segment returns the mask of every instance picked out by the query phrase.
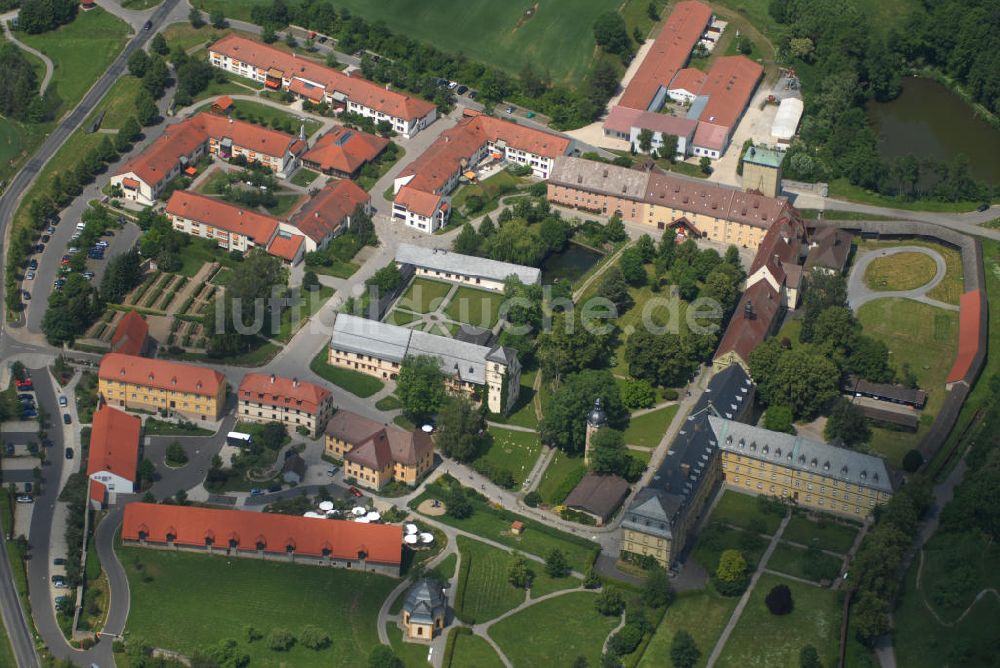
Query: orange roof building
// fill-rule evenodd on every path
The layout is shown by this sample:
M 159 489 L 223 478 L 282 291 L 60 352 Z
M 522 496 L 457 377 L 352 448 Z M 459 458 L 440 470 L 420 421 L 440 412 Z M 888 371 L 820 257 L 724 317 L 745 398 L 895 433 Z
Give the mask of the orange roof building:
M 191 420 L 206 421 L 219 419 L 224 408 L 226 391 L 225 377 L 219 372 L 208 368 L 166 360 L 145 358 L 117 353 L 108 353 L 102 358 L 98 373 L 100 395 L 108 405 L 121 408 L 136 409 L 170 415 L 177 415 Z
M 140 154 L 127 162 L 111 179 L 112 185 L 122 186 L 125 199 L 151 206 L 169 182 L 176 177 L 189 165 L 196 162 L 207 153 L 226 160 L 237 157 L 268 167 L 282 179 L 298 166 L 298 157 L 306 148 L 306 143 L 291 135 L 250 123 L 208 113 L 200 113 L 166 128 L 163 134 Z
M 258 423 L 282 422 L 292 429 L 307 431 L 311 438 L 316 438 L 333 412 L 332 395 L 330 391 L 318 385 L 293 378 L 280 377 L 273 374 L 250 373 L 245 376 L 238 389 L 238 414 L 241 419 Z
M 135 490 L 139 457 L 140 436 L 142 427 L 141 419 L 110 407 L 104 404 L 94 413 L 89 448 L 87 474 L 91 481 L 91 499 L 102 503 L 106 501 L 112 502 L 116 494 L 132 494 Z
M 224 37 L 209 47 L 210 63 L 214 66 L 258 82 L 269 88 L 287 90 L 297 96 L 315 102 L 325 102 L 336 108 L 391 123 L 395 131 L 407 137 L 414 135 L 436 119 L 437 112 L 434 104 L 412 96 L 394 91 L 356 75 L 349 75 L 311 60 L 235 34 Z
M 446 224 L 449 205 L 448 194 L 457 186 L 462 175 L 484 159 L 506 160 L 516 164 L 530 166 L 537 177 L 547 179 L 551 172 L 555 159 L 566 154 L 570 148 L 571 140 L 560 135 L 527 127 L 466 109 L 464 118 L 455 126 L 443 132 L 440 137 L 417 158 L 403 169 L 394 183 L 393 217 L 418 230 L 430 233 Z
M 337 566 L 398 576 L 402 559 L 402 529 L 399 525 L 365 524 L 342 520 L 305 517 L 247 511 L 130 502 L 125 508 L 121 533 L 123 544 L 224 554 L 228 556 L 278 559 L 300 563 Z
M 148 322 L 134 309 L 126 313 L 119 322 L 111 339 L 111 351 L 129 355 L 142 355 L 146 348 L 149 330 Z
M 304 236 L 306 252 L 310 252 L 324 249 L 333 238 L 350 228 L 353 216 L 360 209 L 367 213 L 371 213 L 371 199 L 369 194 L 352 181 L 346 180 L 338 180 L 329 183 L 310 199 L 290 218 L 289 223 L 297 232 Z
M 692 145 L 692 151 L 695 156 L 706 156 L 714 159 L 720 157 L 727 147 L 734 131 L 744 113 L 763 74 L 763 66 L 739 54 L 739 56 L 723 56 L 716 59 L 707 75 L 690 113 L 689 118 L 696 112 L 699 123 Z M 699 101 L 707 99 L 699 110 Z
M 987 324 L 983 317 L 983 301 L 980 289 L 966 291 L 960 298 L 959 333 L 959 344 L 956 359 L 946 379 L 946 386 L 950 389 L 952 384 L 963 382 L 969 383 L 968 375 L 976 356 L 986 351 L 980 351 L 980 342 L 985 340 L 985 331 Z
M 354 178 L 365 164 L 374 160 L 385 150 L 389 143 L 388 139 L 341 126 L 336 126 L 317 140 L 311 149 L 303 155 L 303 162 L 307 167 L 321 171 L 325 174 L 338 176 L 344 178 Z

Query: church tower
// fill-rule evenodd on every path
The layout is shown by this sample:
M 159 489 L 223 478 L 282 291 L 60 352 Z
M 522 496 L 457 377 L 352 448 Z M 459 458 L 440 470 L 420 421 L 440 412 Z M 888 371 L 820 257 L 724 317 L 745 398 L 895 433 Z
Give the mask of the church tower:
M 602 400 L 598 397 L 595 401 L 594 406 L 587 418 L 585 442 L 585 457 L 584 461 L 585 465 L 589 465 L 590 452 L 592 436 L 601 428 L 607 425 L 607 418 L 602 406 Z

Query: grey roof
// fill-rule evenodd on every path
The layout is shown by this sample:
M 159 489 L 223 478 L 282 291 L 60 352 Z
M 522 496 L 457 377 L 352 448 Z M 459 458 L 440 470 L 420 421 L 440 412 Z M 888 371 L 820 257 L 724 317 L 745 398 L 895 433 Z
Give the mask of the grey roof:
M 668 513 L 664 506 L 665 496 L 659 489 L 647 487 L 639 491 L 634 498 L 622 523 L 623 528 L 633 529 L 665 538 L 672 538 L 672 513 Z
M 825 227 L 816 229 L 811 238 L 808 253 L 804 266 L 805 270 L 808 271 L 815 267 L 825 268 L 839 272 L 843 272 L 852 246 L 853 235 L 839 228 Z
M 927 396 L 926 392 L 917 388 L 909 388 L 902 385 L 873 382 L 852 376 L 841 386 L 844 391 L 872 397 L 884 401 L 915 406 L 920 409 L 926 404 Z
M 432 624 L 436 616 L 445 614 L 446 602 L 440 585 L 430 579 L 421 579 L 413 584 L 407 592 L 403 607 L 410 615 L 410 620 L 417 623 Z
M 601 427 L 607 424 L 607 417 L 602 405 L 602 401 L 600 397 L 595 399 L 594 405 L 588 416 L 588 424 L 594 427 Z
M 643 200 L 650 174 L 634 170 L 581 158 L 563 156 L 556 159 L 549 179 L 551 183 L 576 188 L 583 186 L 590 191 L 636 200 Z
M 492 280 L 501 281 L 512 275 L 517 276 L 525 285 L 541 284 L 541 270 L 532 267 L 461 254 L 442 249 L 428 248 L 402 242 L 397 249 L 395 259 L 398 263 L 409 264 L 426 269 L 447 272 Z
M 443 371 L 464 381 L 475 384 L 485 384 L 486 363 L 490 360 L 509 364 L 516 356 L 516 352 L 506 348 L 491 348 L 363 318 L 349 314 L 339 314 L 336 319 L 330 347 L 401 363 L 409 355 L 428 355 L 438 358 Z
M 892 493 L 893 487 L 889 472 L 882 458 L 789 434 L 776 432 L 710 415 L 708 420 L 720 450 L 728 451 L 763 461 L 780 461 L 784 466 L 852 483 L 879 491 Z

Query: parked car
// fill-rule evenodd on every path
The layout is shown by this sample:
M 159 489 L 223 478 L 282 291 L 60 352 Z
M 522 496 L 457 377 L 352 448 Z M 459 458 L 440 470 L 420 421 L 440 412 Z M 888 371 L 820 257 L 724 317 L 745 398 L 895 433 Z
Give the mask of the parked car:
M 474 90 L 473 90 L 469 92 L 468 97 L 472 100 L 476 100 L 478 97 L 478 92 Z
M 363 493 L 358 489 L 354 486 L 350 486 L 349 489 L 350 494 L 351 494 L 356 497 L 362 497 Z
M 74 456 L 74 452 L 72 448 L 70 447 L 66 447 L 65 450 L 65 459 L 70 460 L 72 460 Z
M 83 278 L 89 281 L 93 279 L 95 275 L 93 272 L 91 272 L 87 271 L 82 274 Z
M 250 491 L 250 496 L 255 496 L 264 494 L 264 490 L 260 488 L 252 488 Z
M 95 248 L 97 247 L 106 248 L 109 246 L 108 242 L 103 240 L 100 240 L 95 243 Z
M 34 398 L 30 395 L 22 395 L 26 398 L 19 398 L 20 403 L 26 407 L 35 407 L 35 402 Z
M 33 407 L 26 408 L 23 412 L 23 419 L 33 419 L 38 417 L 37 410 Z
M 68 406 L 68 401 L 66 396 L 62 395 L 60 395 L 58 399 L 59 406 L 64 407 Z
M 68 425 L 72 423 L 72 419 L 70 415 L 68 413 L 64 413 L 63 416 L 63 420 L 64 424 Z
M 334 477 L 339 470 L 339 466 L 332 466 L 328 468 L 327 475 L 330 477 Z
M 459 85 L 456 89 L 456 93 L 460 95 L 463 95 L 469 90 L 467 86 L 463 85 Z
M 39 265 L 38 260 L 34 258 L 30 260 L 28 265 L 29 269 L 33 270 L 37 270 Z
M 30 391 L 33 390 L 33 382 L 30 378 L 26 378 L 23 380 L 16 380 L 15 385 L 18 390 L 26 390 Z
M 109 237 L 113 237 L 114 235 L 114 231 L 109 229 L 107 229 L 101 234 L 104 236 Z M 120 218 L 119 221 L 120 224 L 124 225 L 126 221 L 122 218 Z
M 33 271 L 28 271 L 25 276 L 25 280 L 34 280 L 35 276 L 35 272 Z
M 28 504 L 33 503 L 34 500 L 32 496 L 25 494 L 21 494 L 23 495 L 18 495 L 16 501 L 19 503 L 24 503 Z
M 17 394 L 17 396 L 18 400 L 23 401 L 28 400 L 34 402 L 34 395 L 26 393 L 19 393 L 21 394 Z
M 328 38 L 324 35 L 320 35 L 318 39 L 319 43 L 324 44 L 327 42 Z
M 273 493 L 281 491 L 282 487 L 280 484 L 275 484 L 271 486 L 266 490 L 270 493 Z
M 989 202 L 983 202 L 977 209 L 978 212 L 982 212 L 987 211 L 990 207 L 991 206 Z
M 53 565 L 58 566 L 64 566 L 66 563 L 66 559 L 61 557 L 58 557 L 53 559 Z
M 454 81 L 449 81 L 448 85 L 449 89 L 455 89 L 458 85 L 458 83 Z
M 74 246 L 75 247 L 70 247 L 67 252 L 68 255 L 73 255 L 79 252 L 79 248 Z
M 23 290 L 22 293 L 22 297 L 24 301 L 30 301 L 31 299 L 31 294 L 27 290 Z
M 28 482 L 24 483 L 24 489 L 25 493 L 31 493 L 33 489 L 33 485 L 31 482 Z
M 43 253 L 45 249 L 45 245 L 41 243 L 34 245 L 32 249 L 33 253 L 39 254 Z
M 55 233 L 56 229 L 54 225 L 49 225 L 46 230 L 47 233 L 51 235 Z
M 60 575 L 56 575 L 52 577 L 52 583 L 54 587 L 58 589 L 62 589 L 67 588 L 65 577 Z
M 55 280 L 53 284 L 54 288 L 60 291 L 65 284 L 66 280 L 62 278 L 58 278 L 60 279 Z

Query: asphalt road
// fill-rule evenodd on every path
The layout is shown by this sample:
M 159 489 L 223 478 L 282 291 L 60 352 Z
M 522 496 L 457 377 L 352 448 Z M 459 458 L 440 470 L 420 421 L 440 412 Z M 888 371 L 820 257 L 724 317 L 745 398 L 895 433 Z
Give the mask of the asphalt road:
M 11 567 L 7 554 L 6 545 L 7 535 L 0 537 L 0 613 L 12 646 L 17 665 L 23 667 L 35 666 L 41 663 L 35 650 L 35 646 L 13 581 Z

